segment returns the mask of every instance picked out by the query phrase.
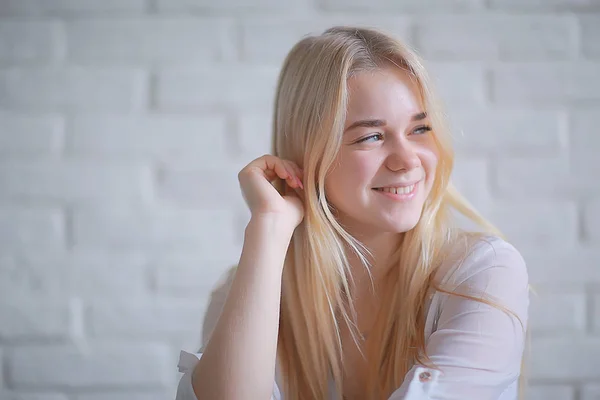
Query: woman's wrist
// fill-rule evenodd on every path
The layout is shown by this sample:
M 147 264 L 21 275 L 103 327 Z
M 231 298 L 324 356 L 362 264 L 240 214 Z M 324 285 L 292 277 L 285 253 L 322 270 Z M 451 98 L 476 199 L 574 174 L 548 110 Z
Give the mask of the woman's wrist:
M 261 215 L 259 216 L 252 216 L 245 230 L 246 235 L 251 234 L 265 234 L 269 239 L 281 240 L 289 242 L 296 227 L 292 225 L 277 215 Z

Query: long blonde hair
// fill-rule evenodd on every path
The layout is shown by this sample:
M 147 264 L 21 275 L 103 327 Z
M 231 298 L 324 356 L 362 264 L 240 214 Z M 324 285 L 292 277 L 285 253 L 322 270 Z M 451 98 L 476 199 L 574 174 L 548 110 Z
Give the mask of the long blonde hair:
M 368 250 L 337 222 L 325 192 L 325 178 L 333 166 L 340 144 L 345 122 L 348 97 L 347 81 L 354 74 L 393 65 L 407 72 L 417 84 L 431 122 L 439 156 L 433 187 L 424 205 L 421 218 L 415 228 L 403 234 L 398 249 L 393 255 L 383 291 L 380 314 L 370 334 L 370 340 L 377 348 L 370 348 L 368 387 L 370 399 L 386 398 L 401 385 L 405 375 L 415 362 L 431 365 L 425 351 L 425 310 L 428 292 L 434 285 L 432 278 L 440 266 L 449 243 L 454 243 L 461 233 L 454 222 L 452 211 L 456 211 L 478 224 L 486 231 L 499 235 L 498 231 L 470 206 L 450 182 L 454 159 L 449 133 L 441 107 L 437 100 L 422 62 L 415 52 L 398 40 L 376 30 L 356 27 L 334 27 L 317 36 L 305 37 L 294 46 L 286 57 L 278 81 L 274 108 L 272 153 L 280 157 L 296 162 L 305 171 L 305 218 L 295 231 L 286 257 L 282 281 L 282 293 L 278 347 L 278 363 L 282 373 L 285 396 L 290 400 L 325 399 L 329 397 L 329 381 L 333 377 L 338 395 L 342 393 L 343 366 L 339 321 L 347 323 L 354 341 L 359 336 L 354 323 L 355 311 L 352 302 L 348 300 L 350 273 L 347 249 L 351 249 L 369 269 Z

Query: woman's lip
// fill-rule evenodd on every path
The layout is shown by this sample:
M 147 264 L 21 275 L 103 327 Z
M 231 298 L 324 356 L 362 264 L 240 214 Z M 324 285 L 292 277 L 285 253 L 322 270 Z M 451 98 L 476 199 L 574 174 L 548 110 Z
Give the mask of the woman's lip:
M 371 190 L 373 190 L 380 194 L 397 201 L 408 201 L 415 197 L 415 196 L 417 192 L 420 181 L 419 181 L 414 184 L 414 188 L 413 189 L 410 193 L 404 194 L 399 194 L 378 190 L 375 188 Z

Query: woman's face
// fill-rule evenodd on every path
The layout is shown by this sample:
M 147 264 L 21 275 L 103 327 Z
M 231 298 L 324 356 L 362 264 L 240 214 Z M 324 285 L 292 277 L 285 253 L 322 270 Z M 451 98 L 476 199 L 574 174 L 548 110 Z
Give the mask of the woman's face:
M 349 101 L 342 144 L 333 169 L 326 178 L 325 185 L 327 200 L 335 207 L 338 221 L 353 234 L 383 232 L 405 232 L 415 227 L 421 215 L 424 203 L 432 188 L 438 159 L 437 150 L 417 86 L 411 80 L 407 73 L 397 68 L 387 68 L 374 71 L 360 73 L 349 79 Z

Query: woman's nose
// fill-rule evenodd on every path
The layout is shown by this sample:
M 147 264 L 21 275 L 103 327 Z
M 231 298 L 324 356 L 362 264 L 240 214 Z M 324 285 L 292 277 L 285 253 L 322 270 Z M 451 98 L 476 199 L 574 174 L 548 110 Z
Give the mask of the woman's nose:
M 421 163 L 417 153 L 411 143 L 397 143 L 386 159 L 386 166 L 392 171 L 397 171 L 404 170 L 409 171 L 420 166 Z

